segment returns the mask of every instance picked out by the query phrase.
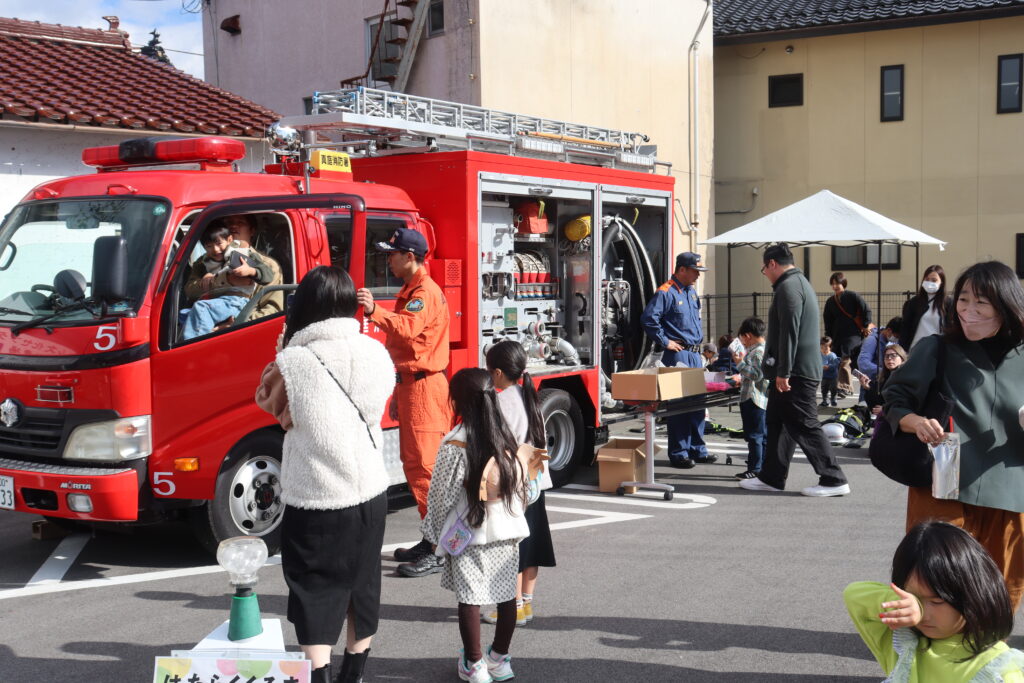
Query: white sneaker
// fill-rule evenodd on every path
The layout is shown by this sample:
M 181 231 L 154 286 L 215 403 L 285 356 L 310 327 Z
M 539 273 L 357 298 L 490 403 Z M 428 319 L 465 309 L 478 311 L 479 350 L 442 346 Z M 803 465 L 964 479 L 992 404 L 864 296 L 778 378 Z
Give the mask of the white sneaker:
M 757 477 L 754 478 L 739 480 L 738 485 L 742 488 L 752 491 L 765 492 L 780 492 L 783 490 L 766 484 Z
M 460 655 L 458 658 L 458 675 L 461 680 L 470 683 L 492 683 L 493 680 L 488 670 L 488 666 L 485 662 L 486 656 L 480 660 L 471 663 L 467 663 L 464 655 L 460 650 Z
M 489 646 L 485 656 L 485 660 L 490 676 L 493 681 L 506 681 L 515 677 L 511 666 L 511 656 L 507 654 L 501 655 L 496 660 Z
M 805 488 L 801 492 L 803 496 L 818 497 L 830 497 L 847 495 L 851 493 L 851 487 L 847 484 L 843 484 L 838 486 L 829 486 L 817 485 Z

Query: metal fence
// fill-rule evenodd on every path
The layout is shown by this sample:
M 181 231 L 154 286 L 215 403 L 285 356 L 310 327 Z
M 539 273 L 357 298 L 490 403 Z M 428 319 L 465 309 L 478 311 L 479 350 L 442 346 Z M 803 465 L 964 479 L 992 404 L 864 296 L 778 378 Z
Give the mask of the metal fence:
M 727 334 L 734 336 L 741 322 L 746 318 L 752 316 L 759 317 L 766 321 L 772 298 L 771 292 L 754 292 L 745 294 L 707 294 L 702 297 L 702 317 L 705 327 L 705 340 L 715 343 L 720 335 Z M 880 326 L 885 324 L 892 318 L 901 314 L 903 304 L 914 295 L 915 291 L 889 292 L 881 292 L 881 296 L 877 291 L 867 293 L 859 292 L 871 310 L 871 321 Z M 833 291 L 817 292 L 819 311 L 819 328 L 823 327 L 820 313 L 824 308 L 826 301 L 833 296 Z

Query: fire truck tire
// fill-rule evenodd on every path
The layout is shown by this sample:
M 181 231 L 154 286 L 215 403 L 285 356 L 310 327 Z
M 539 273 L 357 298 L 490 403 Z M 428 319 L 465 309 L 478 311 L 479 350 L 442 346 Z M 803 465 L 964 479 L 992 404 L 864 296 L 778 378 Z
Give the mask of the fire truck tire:
M 283 435 L 262 433 L 251 436 L 239 443 L 225 460 L 217 479 L 214 499 L 191 511 L 191 521 L 194 532 L 204 548 L 215 554 L 220 541 L 234 536 L 245 535 L 260 536 L 266 544 L 270 555 L 276 554 L 280 550 L 281 523 L 285 505 L 280 499 L 281 456 Z
M 576 466 L 582 461 L 585 444 L 582 415 L 578 404 L 569 393 L 558 389 L 544 389 L 539 392 L 541 417 L 544 421 L 547 438 L 547 447 L 549 458 L 549 469 L 554 487 L 560 487 L 570 482 Z

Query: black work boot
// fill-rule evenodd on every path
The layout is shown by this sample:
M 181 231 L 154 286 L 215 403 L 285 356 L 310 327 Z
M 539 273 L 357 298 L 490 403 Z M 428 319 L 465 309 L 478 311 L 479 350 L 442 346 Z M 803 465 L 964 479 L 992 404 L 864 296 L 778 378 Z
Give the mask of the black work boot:
M 394 559 L 399 562 L 407 562 L 414 563 L 422 556 L 433 552 L 433 548 L 431 543 L 425 539 L 422 540 L 410 548 L 397 548 L 394 553 Z
M 442 571 L 444 566 L 445 561 L 445 557 L 439 557 L 432 552 L 423 555 L 413 563 L 405 563 L 398 566 L 397 571 L 400 575 L 413 578 L 429 575 Z
M 311 671 L 311 683 L 333 683 L 331 675 L 331 665 L 329 663 L 321 667 Z
M 370 647 L 363 652 L 354 654 L 345 650 L 340 673 L 333 683 L 362 683 L 363 672 L 367 658 L 370 652 Z

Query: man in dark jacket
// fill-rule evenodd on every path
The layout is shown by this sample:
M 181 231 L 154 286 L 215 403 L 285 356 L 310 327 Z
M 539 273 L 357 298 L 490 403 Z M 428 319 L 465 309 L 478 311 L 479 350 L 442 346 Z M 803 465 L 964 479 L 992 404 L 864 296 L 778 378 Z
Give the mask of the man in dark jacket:
M 821 379 L 822 369 L 818 330 L 819 311 L 815 292 L 802 272 L 794 266 L 792 253 L 785 243 L 768 246 L 764 253 L 762 273 L 772 282 L 774 294 L 768 317 L 768 331 L 762 369 L 769 382 L 767 413 L 767 440 L 764 462 L 757 478 L 740 480 L 740 487 L 754 491 L 780 491 L 784 488 L 797 442 L 820 479 L 818 485 L 804 488 L 801 493 L 808 496 L 840 496 L 850 493 L 850 488 L 819 423 L 816 408 L 816 390 Z

